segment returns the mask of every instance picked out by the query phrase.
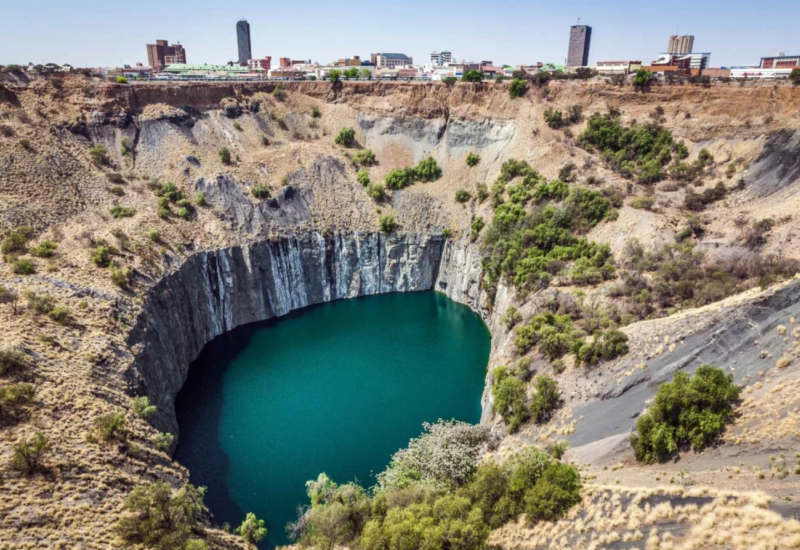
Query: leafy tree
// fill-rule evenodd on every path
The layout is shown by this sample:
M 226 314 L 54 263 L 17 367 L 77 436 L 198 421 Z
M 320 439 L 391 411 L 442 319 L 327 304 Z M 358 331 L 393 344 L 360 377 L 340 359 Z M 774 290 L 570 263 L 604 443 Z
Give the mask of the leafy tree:
M 116 83 L 121 84 L 126 84 L 128 83 L 128 79 L 126 77 L 122 76 L 117 76 L 116 79 Z
M 372 72 L 368 69 L 364 67 L 361 71 L 361 77 L 366 79 L 371 80 L 372 76 Z
M 575 468 L 566 464 L 551 462 L 545 468 L 540 477 L 529 491 L 525 495 L 525 513 L 530 524 L 539 521 L 554 521 L 562 517 L 571 507 L 580 502 L 581 483 L 579 474 Z
M 201 521 L 205 488 L 196 488 L 188 483 L 173 493 L 172 489 L 166 482 L 157 481 L 149 485 L 142 485 L 135 487 L 125 500 L 124 509 L 128 514 L 115 525 L 115 530 L 127 544 L 139 544 L 145 547 L 161 550 L 182 549 L 202 531 Z
M 693 377 L 682 371 L 676 372 L 672 382 L 661 384 L 648 412 L 640 416 L 636 425 L 636 433 L 631 435 L 630 442 L 637 460 L 649 463 L 664 461 L 683 446 L 689 446 L 697 452 L 714 442 L 724 429 L 726 423 L 733 417 L 733 406 L 739 399 L 741 388 L 733 384 L 733 376 L 714 366 L 705 364 L 698 367 Z
M 447 85 L 451 85 L 456 83 L 457 82 L 457 78 L 453 76 L 449 76 L 442 79 L 442 82 Z
M 256 544 L 262 540 L 267 534 L 267 529 L 264 520 L 258 519 L 254 513 L 248 512 L 242 523 L 235 531 L 242 539 L 251 544 Z
M 28 365 L 27 356 L 22 351 L 15 349 L 0 349 L 0 375 L 4 375 L 7 373 L 11 373 L 22 370 L 24 368 Z
M 527 90 L 527 84 L 526 80 L 519 78 L 514 77 L 511 81 L 508 88 L 510 98 L 513 99 L 523 96 Z
M 91 253 L 90 256 L 93 262 L 99 267 L 108 267 L 111 262 L 111 251 L 110 247 L 103 245 L 96 247 Z
M 341 71 L 334 69 L 329 72 L 329 78 L 330 82 L 335 84 L 339 82 L 342 75 Z
M 158 412 L 158 407 L 152 404 L 148 396 L 141 396 L 139 397 L 134 397 L 132 401 L 132 411 L 139 417 L 148 421 L 153 419 Z
M 510 433 L 515 433 L 519 428 L 529 417 L 529 411 L 526 406 L 527 396 L 524 383 L 518 378 L 514 376 L 504 367 L 500 367 L 494 370 L 494 382 L 492 386 L 493 404 L 493 411 L 501 416 L 508 425 Z
M 462 77 L 462 81 L 467 82 L 482 82 L 485 76 L 483 72 L 478 70 L 469 70 L 464 73 Z
M 355 142 L 355 129 L 348 127 L 342 128 L 335 138 L 335 144 L 347 147 L 351 147 Z
M 655 77 L 653 73 L 649 71 L 642 69 L 638 69 L 633 79 L 633 86 L 639 89 L 643 90 L 648 88 L 654 79 Z
M 471 198 L 471 194 L 467 191 L 463 189 L 460 189 L 455 192 L 455 200 L 460 203 L 464 203 L 468 202 Z
M 55 299 L 51 296 L 44 294 L 37 294 L 31 291 L 23 291 L 23 296 L 26 300 L 27 306 L 37 314 L 50 314 L 55 308 Z
M 22 439 L 13 446 L 13 452 L 11 462 L 11 467 L 17 470 L 21 470 L 29 474 L 33 474 L 39 471 L 43 468 L 43 459 L 45 454 L 50 450 L 51 446 L 47 437 L 42 432 L 38 432 L 30 439 Z
M 381 231 L 387 234 L 392 233 L 397 227 L 397 223 L 393 215 L 389 214 L 385 215 L 382 215 L 379 220 L 379 223 Z
M 347 79 L 358 78 L 359 72 L 358 68 L 354 67 L 350 67 L 352 68 L 345 69 L 342 74 Z
M 153 439 L 153 443 L 156 449 L 160 451 L 167 452 L 173 443 L 175 438 L 174 435 L 168 432 L 161 432 L 156 435 Z
M 560 394 L 557 382 L 552 378 L 546 375 L 542 375 L 536 378 L 534 386 L 536 392 L 531 399 L 530 410 L 531 417 L 537 422 L 546 422 L 552 415 L 553 411 L 557 408 L 560 401 Z
M 219 149 L 218 153 L 220 160 L 223 164 L 227 165 L 231 164 L 231 153 L 228 147 L 223 147 Z

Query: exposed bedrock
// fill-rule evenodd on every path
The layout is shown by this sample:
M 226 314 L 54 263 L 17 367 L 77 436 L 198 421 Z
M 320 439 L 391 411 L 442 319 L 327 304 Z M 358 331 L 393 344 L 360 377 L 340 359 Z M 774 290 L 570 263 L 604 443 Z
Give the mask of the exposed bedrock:
M 300 308 L 329 301 L 392 292 L 438 290 L 478 311 L 486 319 L 488 312 L 480 308 L 479 258 L 468 243 L 451 243 L 440 235 L 409 233 L 387 235 L 375 232 L 343 232 L 324 236 L 314 231 L 195 254 L 173 272 L 164 276 L 150 291 L 136 325 L 129 335 L 129 343 L 137 356 L 128 374 L 138 392 L 147 395 L 159 406 L 160 414 L 156 424 L 160 429 L 178 433 L 173 402 L 187 375 L 189 366 L 207 343 L 220 334 L 245 324 L 277 317 Z

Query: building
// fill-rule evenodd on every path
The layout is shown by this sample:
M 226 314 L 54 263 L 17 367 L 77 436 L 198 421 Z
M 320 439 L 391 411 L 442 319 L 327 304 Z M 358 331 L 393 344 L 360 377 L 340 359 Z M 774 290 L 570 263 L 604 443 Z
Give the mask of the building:
M 795 55 L 787 56 L 782 53 L 776 56 L 761 58 L 761 62 L 758 68 L 765 69 L 789 69 L 800 68 L 800 55 Z
M 336 63 L 336 67 L 359 67 L 363 64 L 359 56 L 354 56 L 351 58 L 347 58 L 339 59 Z
M 213 65 L 205 64 L 201 65 L 183 64 L 172 64 L 164 68 L 163 72 L 163 76 L 181 77 L 189 79 L 194 78 L 261 78 L 265 75 L 265 71 L 260 68 L 251 68 L 248 66 L 234 65 Z
M 672 66 L 676 67 L 680 70 L 700 70 L 708 68 L 710 64 L 710 57 L 711 53 L 694 53 L 686 55 L 678 55 L 671 53 L 665 53 L 659 54 L 659 58 L 651 63 L 651 66 Z
M 730 67 L 730 78 L 747 79 L 779 79 L 788 78 L 794 69 L 791 67 L 775 69 L 763 69 L 759 67 Z
M 592 31 L 591 26 L 581 25 L 575 25 L 571 27 L 569 43 L 569 47 L 566 65 L 571 67 L 586 66 L 588 65 L 590 47 Z
M 431 53 L 430 59 L 431 65 L 436 66 L 441 66 L 450 64 L 453 60 L 452 52 L 448 51 L 435 51 Z
M 168 65 L 177 63 L 186 64 L 186 54 L 184 48 L 178 43 L 170 46 L 167 40 L 156 40 L 156 44 L 150 44 L 146 45 L 148 63 L 154 72 L 158 72 Z
M 375 54 L 371 54 L 371 61 L 379 68 L 393 68 L 413 65 L 413 59 L 405 54 L 399 53 L 377 53 Z
M 684 55 L 693 53 L 694 36 L 690 35 L 672 35 L 669 40 L 667 52 L 674 54 Z
M 239 20 L 236 25 L 238 50 L 238 61 L 240 65 L 247 66 L 249 61 L 252 57 L 251 47 L 250 28 L 249 23 L 245 20 Z
M 252 59 L 248 60 L 248 64 L 251 69 L 255 69 L 260 68 L 268 72 L 271 68 L 271 56 L 267 56 L 262 59 Z
M 486 64 L 481 66 L 481 70 L 485 76 L 490 78 L 499 75 L 504 75 L 504 68 L 496 66 L 490 64 Z
M 642 65 L 641 61 L 601 61 L 596 64 L 597 73 L 603 75 L 618 75 L 616 74 L 627 75 L 640 69 Z

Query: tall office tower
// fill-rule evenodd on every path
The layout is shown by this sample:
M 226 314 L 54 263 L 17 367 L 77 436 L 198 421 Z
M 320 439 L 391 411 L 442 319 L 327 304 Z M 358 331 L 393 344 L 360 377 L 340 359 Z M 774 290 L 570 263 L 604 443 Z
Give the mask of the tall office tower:
M 248 65 L 249 61 L 252 57 L 251 49 L 250 28 L 249 23 L 245 20 L 241 20 L 236 23 L 238 50 L 238 60 L 240 65 Z
M 576 25 L 571 27 L 567 62 L 567 66 L 576 67 L 588 65 L 592 28 L 585 25 Z

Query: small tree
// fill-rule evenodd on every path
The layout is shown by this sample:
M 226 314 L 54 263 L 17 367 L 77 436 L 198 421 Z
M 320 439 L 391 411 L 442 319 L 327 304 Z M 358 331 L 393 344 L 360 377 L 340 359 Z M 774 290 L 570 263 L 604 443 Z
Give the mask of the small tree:
M 460 203 L 464 203 L 468 202 L 471 198 L 471 194 L 467 191 L 463 189 L 460 189 L 455 192 L 455 200 Z
M 93 147 L 89 150 L 89 154 L 93 161 L 94 162 L 99 165 L 106 166 L 110 164 L 110 160 L 107 149 L 104 145 L 100 144 Z
M 442 175 L 442 171 L 436 162 L 432 157 L 428 157 L 419 162 L 419 163 L 415 169 L 415 175 L 417 179 L 423 182 L 430 182 L 439 179 Z
M 368 69 L 364 67 L 361 71 L 361 76 L 366 79 L 371 80 L 372 76 L 372 72 Z
M 508 89 L 510 98 L 513 99 L 520 97 L 526 93 L 527 89 L 527 82 L 520 78 L 513 78 L 510 83 Z
M 218 152 L 219 157 L 222 163 L 228 165 L 231 163 L 231 153 L 228 147 L 221 147 Z
M 240 526 L 235 529 L 235 532 L 250 544 L 256 544 L 262 540 L 267 534 L 267 530 L 264 520 L 258 519 L 254 513 L 248 512 L 245 519 Z
M 14 445 L 11 463 L 12 468 L 31 474 L 38 472 L 43 468 L 43 457 L 50 449 L 50 444 L 48 439 L 42 432 L 37 432 L 30 440 L 23 439 Z
M 329 72 L 329 76 L 330 82 L 335 84 L 339 82 L 342 75 L 341 71 L 337 70 L 334 69 Z
M 467 82 L 481 82 L 484 78 L 484 72 L 477 70 L 469 70 L 464 73 L 462 77 L 462 81 Z
M 550 128 L 557 129 L 562 128 L 565 124 L 563 117 L 563 112 L 549 108 L 544 111 L 544 117 L 545 121 Z
M 152 404 L 147 396 L 142 396 L 138 397 L 134 397 L 132 401 L 132 409 L 135 414 L 141 418 L 148 421 L 153 419 L 158 412 L 158 407 Z
M 335 138 L 335 144 L 347 147 L 351 147 L 355 142 L 355 130 L 350 127 L 345 127 L 347 128 L 342 128 Z
M 654 79 L 654 74 L 651 72 L 643 69 L 639 69 L 636 73 L 633 79 L 633 86 L 638 89 L 643 90 L 647 89 L 650 85 Z
M 12 307 L 12 312 L 15 316 L 17 313 L 17 305 L 19 300 L 19 296 L 18 292 L 12 289 L 7 288 L 0 284 L 0 304 L 10 304 Z
M 560 400 L 560 395 L 557 382 L 548 376 L 543 375 L 538 377 L 535 382 L 535 388 L 536 392 L 531 400 L 530 411 L 532 418 L 537 422 L 543 422 L 549 419 L 554 411 L 557 407 Z
M 358 173 L 357 174 L 357 180 L 361 185 L 366 186 L 370 183 L 370 179 L 369 175 L 367 171 L 363 169 L 359 169 Z
M 375 200 L 380 201 L 385 198 L 385 190 L 382 184 L 376 183 L 369 183 L 366 190 L 368 195 Z
M 480 161 L 481 157 L 478 155 L 474 153 L 470 152 L 467 156 L 466 159 L 466 163 L 469 167 L 473 167 L 477 165 Z
M 126 77 L 122 76 L 117 76 L 116 79 L 116 83 L 121 84 L 126 84 L 128 83 L 128 79 Z
M 388 214 L 386 215 L 382 215 L 379 220 L 380 227 L 383 232 L 387 234 L 391 233 L 397 228 L 397 223 L 393 215 Z

